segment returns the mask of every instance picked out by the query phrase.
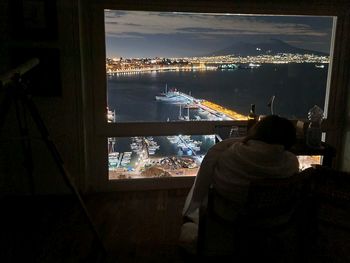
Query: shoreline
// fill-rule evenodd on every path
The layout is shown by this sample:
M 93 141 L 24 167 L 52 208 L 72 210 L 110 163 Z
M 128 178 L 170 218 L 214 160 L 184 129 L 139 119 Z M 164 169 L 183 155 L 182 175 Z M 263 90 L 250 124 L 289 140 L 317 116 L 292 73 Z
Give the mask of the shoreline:
M 130 74 L 137 73 L 149 73 L 158 72 L 191 71 L 232 71 L 240 69 L 256 69 L 265 64 L 272 65 L 300 64 L 315 64 L 316 68 L 318 64 L 325 65 L 330 63 L 322 63 L 313 61 L 307 62 L 301 62 L 277 61 L 275 62 L 251 62 L 254 66 L 250 66 L 249 63 L 235 63 L 229 62 L 225 63 L 221 63 L 216 66 L 198 66 L 176 67 L 160 67 L 150 68 L 138 69 L 118 70 L 114 70 L 108 69 L 106 72 L 107 75 Z M 220 65 L 227 65 L 225 64 L 236 65 L 236 68 L 220 68 Z

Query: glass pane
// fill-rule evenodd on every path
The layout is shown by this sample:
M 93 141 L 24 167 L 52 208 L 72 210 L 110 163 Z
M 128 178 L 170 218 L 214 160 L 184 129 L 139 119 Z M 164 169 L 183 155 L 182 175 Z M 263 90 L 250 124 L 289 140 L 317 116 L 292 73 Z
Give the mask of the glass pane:
M 303 170 L 312 166 L 313 165 L 321 165 L 321 156 L 307 156 L 299 155 L 297 157 L 299 161 L 299 169 L 302 170 Z
M 137 137 L 115 138 L 117 137 L 108 138 L 108 149 L 109 179 L 124 179 L 139 178 L 162 177 L 187 176 L 195 176 L 202 161 L 209 148 L 215 144 L 215 135 L 175 135 L 177 136 Z
M 272 112 L 288 118 L 306 118 L 308 110 L 316 104 L 324 109 L 334 17 L 316 16 L 279 16 L 187 13 L 128 11 L 105 10 L 105 26 L 107 85 L 107 104 L 109 111 L 115 112 L 115 117 L 109 121 L 126 122 L 151 121 L 160 122 L 186 120 L 197 121 L 243 119 L 248 114 L 251 104 L 255 104 L 257 115 L 264 115 Z

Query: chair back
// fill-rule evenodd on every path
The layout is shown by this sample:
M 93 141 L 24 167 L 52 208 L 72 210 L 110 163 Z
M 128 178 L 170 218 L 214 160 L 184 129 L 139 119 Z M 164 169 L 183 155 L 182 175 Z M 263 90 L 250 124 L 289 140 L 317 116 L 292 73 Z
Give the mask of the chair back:
M 315 168 L 309 168 L 308 170 L 310 178 L 310 193 L 312 200 L 312 206 L 314 206 L 318 223 L 332 225 L 336 227 L 342 228 L 347 231 L 350 231 L 350 173 L 340 171 L 326 167 L 319 166 Z
M 306 196 L 303 201 L 303 206 L 300 223 L 301 231 L 301 246 L 302 252 L 307 262 L 317 262 L 329 257 L 330 261 L 335 258 L 340 259 L 336 262 L 350 262 L 350 173 L 337 170 L 322 166 L 315 167 L 306 169 L 302 172 L 307 179 Z
M 297 206 L 301 181 L 301 175 L 297 174 L 287 178 L 267 178 L 254 180 L 250 183 L 246 200 L 243 204 L 238 204 L 217 192 L 213 187 L 209 190 L 208 201 L 207 205 L 201 207 L 200 212 L 198 242 L 198 253 L 204 255 L 233 255 L 246 249 L 251 249 L 252 254 L 254 251 L 254 244 L 258 240 L 264 243 L 267 237 L 284 229 L 288 226 L 294 212 Z M 248 244 L 249 248 L 242 249 L 243 244 Z
M 239 220 L 242 220 L 238 223 L 244 224 L 250 227 L 261 227 L 265 228 L 272 227 L 277 227 L 282 225 L 288 223 L 298 204 L 302 178 L 299 173 L 295 175 L 287 178 L 270 178 L 255 180 L 251 182 L 245 207 L 242 209 Z

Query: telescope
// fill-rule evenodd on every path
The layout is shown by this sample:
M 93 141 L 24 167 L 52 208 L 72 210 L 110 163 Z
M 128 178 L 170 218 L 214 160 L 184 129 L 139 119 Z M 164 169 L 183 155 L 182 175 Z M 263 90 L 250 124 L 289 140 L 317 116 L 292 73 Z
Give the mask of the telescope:
M 15 68 L 7 72 L 0 76 L 0 88 L 1 88 L 8 84 L 12 81 L 15 76 L 21 76 L 26 73 L 39 64 L 39 59 L 37 58 L 33 58 Z

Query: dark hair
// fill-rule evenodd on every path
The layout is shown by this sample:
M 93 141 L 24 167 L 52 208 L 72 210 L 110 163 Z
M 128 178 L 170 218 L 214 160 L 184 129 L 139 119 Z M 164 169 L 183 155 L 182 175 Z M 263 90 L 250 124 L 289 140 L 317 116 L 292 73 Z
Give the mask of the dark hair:
M 283 145 L 286 150 L 290 149 L 293 144 L 295 143 L 296 139 L 296 129 L 291 121 L 287 119 L 280 117 L 276 115 L 270 115 L 265 117 L 261 120 L 256 123 L 248 132 L 248 134 L 243 141 L 246 142 L 252 139 L 262 141 L 269 144 L 278 144 Z

